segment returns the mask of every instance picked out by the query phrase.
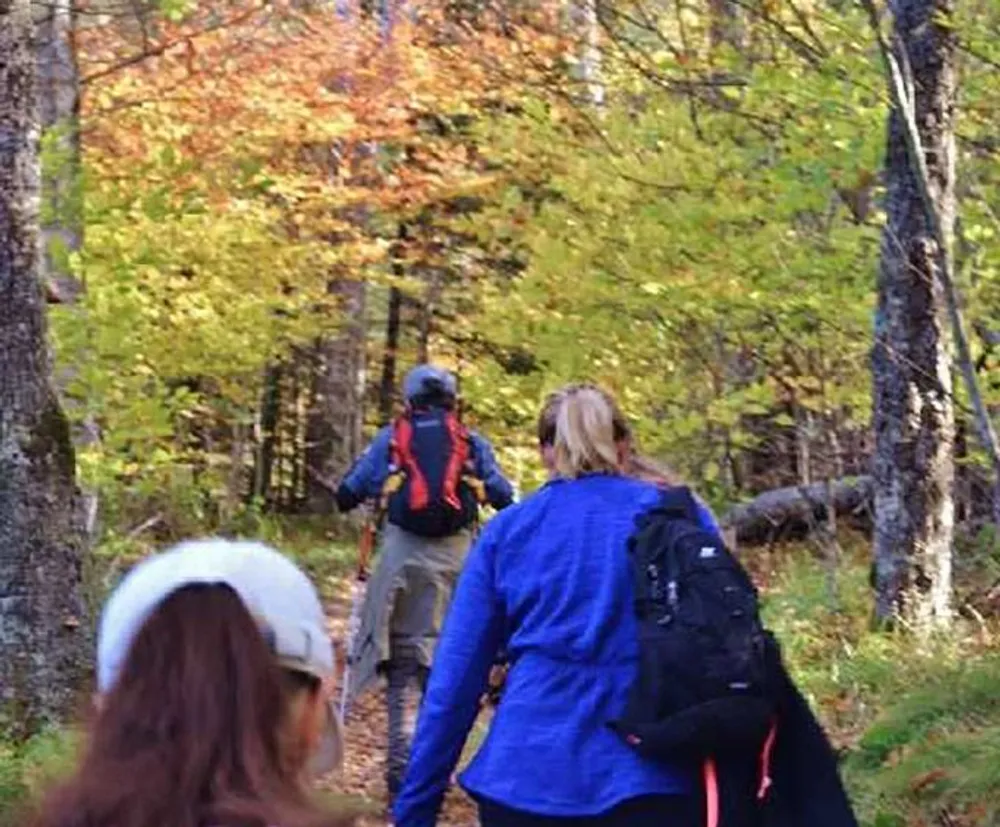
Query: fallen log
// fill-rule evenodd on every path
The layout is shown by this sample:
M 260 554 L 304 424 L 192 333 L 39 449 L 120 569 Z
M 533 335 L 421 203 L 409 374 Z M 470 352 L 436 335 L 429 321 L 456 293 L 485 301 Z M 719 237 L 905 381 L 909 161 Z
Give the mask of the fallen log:
M 733 507 L 722 518 L 722 528 L 728 539 L 735 539 L 735 546 L 751 546 L 768 544 L 782 540 L 800 539 L 809 535 L 826 520 L 828 491 L 826 481 L 805 485 L 776 489 L 761 493 L 749 502 Z M 865 531 L 871 531 L 873 508 L 873 482 L 870 476 L 862 476 L 831 481 L 829 494 L 838 520 L 851 527 Z

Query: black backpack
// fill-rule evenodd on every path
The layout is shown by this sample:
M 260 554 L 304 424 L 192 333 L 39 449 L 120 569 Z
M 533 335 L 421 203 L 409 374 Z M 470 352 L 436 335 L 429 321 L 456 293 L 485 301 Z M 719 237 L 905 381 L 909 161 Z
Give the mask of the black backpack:
M 387 483 L 387 506 L 389 522 L 417 535 L 430 538 L 449 536 L 473 525 L 478 516 L 479 498 L 475 486 L 473 445 L 468 431 L 452 410 L 432 408 L 409 412 L 394 422 L 390 447 L 392 465 Z
M 759 618 L 757 592 L 746 572 L 713 532 L 707 532 L 698 524 L 696 502 L 690 490 L 680 487 L 666 490 L 657 506 L 637 519 L 636 529 L 628 543 L 634 581 L 634 604 L 639 626 L 640 669 L 623 715 L 610 726 L 644 757 L 671 762 L 700 761 L 723 755 L 757 753 L 773 735 L 774 706 L 768 684 L 767 635 Z

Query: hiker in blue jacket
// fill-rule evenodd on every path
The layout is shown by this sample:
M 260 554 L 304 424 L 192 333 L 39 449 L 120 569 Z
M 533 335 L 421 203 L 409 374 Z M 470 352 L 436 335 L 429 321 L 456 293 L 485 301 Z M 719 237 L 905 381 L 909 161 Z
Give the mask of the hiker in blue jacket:
M 447 607 L 470 545 L 481 503 L 501 510 L 513 501 L 513 488 L 500 471 L 489 441 L 464 427 L 456 414 L 457 388 L 453 374 L 431 365 L 420 365 L 404 378 L 405 412 L 391 425 L 384 427 L 341 482 L 336 495 L 339 510 L 349 511 L 365 500 L 374 500 L 384 516 L 376 571 L 368 585 L 357 634 L 352 644 L 349 697 L 352 701 L 381 675 L 387 677 L 388 734 L 386 778 L 390 802 L 398 790 L 409 753 L 410 735 L 406 721 L 407 693 L 425 683 Z
M 622 710 L 637 670 L 638 646 L 626 545 L 637 515 L 653 506 L 661 495 L 658 486 L 628 476 L 630 427 L 609 395 L 590 385 L 572 385 L 551 396 L 541 412 L 538 434 L 542 457 L 554 476 L 540 491 L 494 518 L 485 528 L 467 560 L 441 637 L 426 693 L 405 781 L 394 809 L 397 827 L 431 827 L 435 822 L 446 788 L 474 720 L 495 652 L 505 647 L 511 662 L 503 697 L 485 742 L 460 782 L 477 801 L 483 827 L 552 824 L 551 819 L 604 827 L 621 824 L 667 827 L 688 823 L 698 809 L 691 776 L 683 769 L 644 760 L 607 726 Z M 698 516 L 706 529 L 719 532 L 711 514 L 703 506 Z
M 366 500 L 376 500 L 381 496 L 392 465 L 391 448 L 393 425 L 387 425 L 380 430 L 343 479 L 336 492 L 337 508 L 343 512 L 351 510 Z M 444 410 L 453 411 L 457 401 L 457 382 L 450 372 L 425 363 L 411 370 L 404 379 L 403 390 L 406 403 L 410 411 Z M 477 432 L 469 430 L 468 435 L 475 475 L 484 485 L 486 501 L 495 508 L 501 509 L 513 502 L 513 488 L 500 469 L 489 441 Z

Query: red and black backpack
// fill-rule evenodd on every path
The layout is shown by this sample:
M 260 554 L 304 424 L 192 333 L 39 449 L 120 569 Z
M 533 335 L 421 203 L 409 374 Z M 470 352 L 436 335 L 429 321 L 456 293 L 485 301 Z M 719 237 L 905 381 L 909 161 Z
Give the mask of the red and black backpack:
M 396 419 L 392 429 L 390 480 L 397 476 L 400 484 L 392 486 L 386 502 L 388 521 L 407 531 L 423 537 L 442 537 L 451 535 L 474 524 L 478 515 L 479 498 L 472 480 L 475 474 L 474 447 L 469 433 L 454 411 L 432 408 L 413 410 Z

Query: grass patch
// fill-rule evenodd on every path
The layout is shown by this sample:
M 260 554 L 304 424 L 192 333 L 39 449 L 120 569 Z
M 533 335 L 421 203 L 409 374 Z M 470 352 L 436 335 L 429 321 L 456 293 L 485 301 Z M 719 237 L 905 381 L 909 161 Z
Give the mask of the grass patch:
M 842 769 L 860 819 L 868 827 L 924 827 L 929 824 L 956 827 L 1000 827 L 1000 655 L 995 646 L 998 631 L 996 620 L 971 623 L 958 619 L 950 634 L 921 641 L 908 634 L 875 632 L 871 630 L 867 547 L 849 547 L 837 574 L 837 603 L 831 599 L 827 569 L 807 551 L 790 549 L 782 553 L 778 565 L 765 573 L 764 618 L 780 637 L 792 674 L 816 709 L 843 756 Z
M 292 558 L 305 569 L 325 597 L 330 597 L 336 590 L 337 583 L 350 573 L 357 561 L 357 529 L 349 517 L 279 517 L 264 516 L 234 527 L 220 535 L 236 539 L 256 540 L 273 546 Z M 156 543 L 145 537 L 125 538 L 109 536 L 94 551 L 88 560 L 85 582 L 87 600 L 93 617 L 98 616 L 104 600 L 126 573 L 143 558 L 174 545 L 174 541 Z
M 900 824 L 1000 825 L 1000 658 L 992 654 L 957 665 L 945 665 L 921 687 L 896 697 L 870 727 L 846 762 L 845 772 L 865 822 L 878 826 L 891 816 L 901 819 Z
M 76 758 L 79 741 L 78 734 L 72 730 L 52 730 L 34 737 L 22 745 L 13 745 L 0 742 L 0 827 L 15 827 L 25 809 L 53 783 L 66 776 L 72 769 Z

